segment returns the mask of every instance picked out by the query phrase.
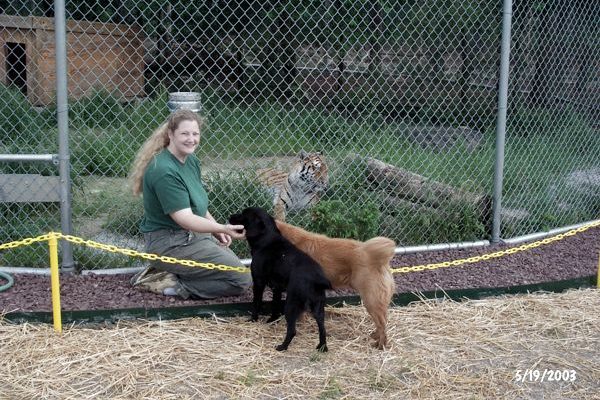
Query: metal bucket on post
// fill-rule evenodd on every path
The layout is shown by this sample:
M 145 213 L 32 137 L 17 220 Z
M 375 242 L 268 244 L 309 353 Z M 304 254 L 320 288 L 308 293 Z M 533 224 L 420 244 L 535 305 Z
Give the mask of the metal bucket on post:
M 169 94 L 167 105 L 170 113 L 172 113 L 179 109 L 188 109 L 197 113 L 200 113 L 202 109 L 200 95 L 200 93 L 196 92 L 173 92 Z

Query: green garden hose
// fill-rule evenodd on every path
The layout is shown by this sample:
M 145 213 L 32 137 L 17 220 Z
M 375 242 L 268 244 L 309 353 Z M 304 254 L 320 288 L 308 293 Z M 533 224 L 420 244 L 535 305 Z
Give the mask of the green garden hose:
M 4 291 L 8 289 L 13 285 L 14 281 L 13 277 L 10 274 L 0 271 L 0 280 L 5 280 L 8 282 L 0 287 L 0 292 Z

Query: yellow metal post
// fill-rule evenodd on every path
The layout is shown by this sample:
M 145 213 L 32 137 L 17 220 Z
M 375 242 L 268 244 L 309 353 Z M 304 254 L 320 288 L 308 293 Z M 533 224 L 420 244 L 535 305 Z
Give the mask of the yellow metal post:
M 51 235 L 49 241 L 50 264 L 51 276 L 51 288 L 52 298 L 53 318 L 54 328 L 56 332 L 61 333 L 62 331 L 61 309 L 60 300 L 59 272 L 58 267 L 58 248 L 56 235 Z

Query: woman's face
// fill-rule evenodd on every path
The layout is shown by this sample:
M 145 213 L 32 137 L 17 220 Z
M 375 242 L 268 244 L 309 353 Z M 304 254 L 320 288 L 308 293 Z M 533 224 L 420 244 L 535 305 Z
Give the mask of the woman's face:
M 173 132 L 169 133 L 170 142 L 168 146 L 169 151 L 181 161 L 184 162 L 187 156 L 193 153 L 198 146 L 200 137 L 200 132 L 198 123 L 196 121 L 184 120 L 179 125 Z

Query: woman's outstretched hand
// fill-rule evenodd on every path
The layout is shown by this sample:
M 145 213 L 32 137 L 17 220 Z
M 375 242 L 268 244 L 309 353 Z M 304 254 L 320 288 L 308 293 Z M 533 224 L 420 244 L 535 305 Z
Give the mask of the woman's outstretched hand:
M 224 246 L 230 246 L 233 239 L 245 239 L 245 231 L 243 225 L 238 225 L 224 224 L 224 232 L 215 233 L 214 235 L 217 240 Z

